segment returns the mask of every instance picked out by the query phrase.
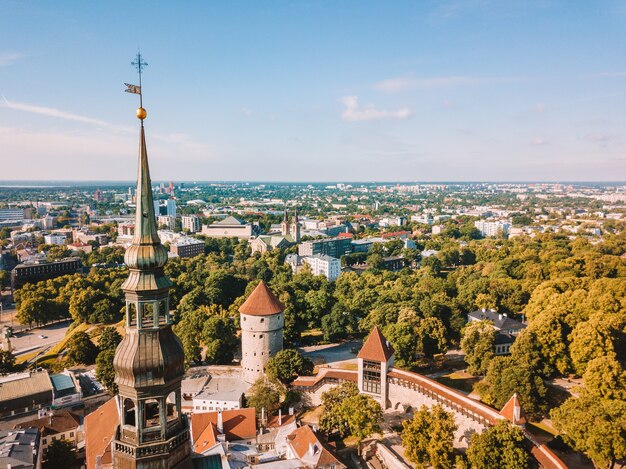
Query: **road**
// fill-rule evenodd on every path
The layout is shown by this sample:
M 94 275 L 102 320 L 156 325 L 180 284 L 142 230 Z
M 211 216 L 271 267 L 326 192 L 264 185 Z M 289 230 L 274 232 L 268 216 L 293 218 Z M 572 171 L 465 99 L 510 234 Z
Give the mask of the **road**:
M 40 350 L 45 348 L 49 348 L 53 346 L 63 339 L 71 323 L 70 320 L 45 326 L 27 331 L 20 332 L 11 338 L 11 344 L 15 355 L 18 356 L 22 354 Z
M 359 351 L 362 345 L 362 340 L 340 343 L 310 346 L 299 348 L 300 352 L 306 357 L 312 360 L 316 365 L 321 364 L 326 364 L 332 367 L 333 365 L 337 366 L 341 363 L 356 361 L 357 352 L 353 352 L 352 350 Z

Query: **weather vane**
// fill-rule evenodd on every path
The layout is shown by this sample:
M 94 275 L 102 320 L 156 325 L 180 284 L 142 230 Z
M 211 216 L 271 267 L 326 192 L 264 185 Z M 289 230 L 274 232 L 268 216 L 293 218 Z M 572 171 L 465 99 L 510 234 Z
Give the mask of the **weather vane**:
M 140 101 L 140 107 L 137 111 L 137 117 L 143 121 L 147 114 L 144 108 L 143 110 L 142 97 L 142 73 L 144 69 L 148 64 L 144 61 L 140 52 L 138 52 L 135 58 L 131 63 L 136 69 L 138 73 L 139 85 L 132 85 L 134 84 L 125 83 L 127 89 L 124 91 L 131 93 L 139 95 Z

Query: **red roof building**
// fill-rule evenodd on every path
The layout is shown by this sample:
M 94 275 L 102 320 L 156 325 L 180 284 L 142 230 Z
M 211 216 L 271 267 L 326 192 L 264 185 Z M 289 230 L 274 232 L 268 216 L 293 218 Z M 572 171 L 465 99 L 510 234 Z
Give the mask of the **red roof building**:
M 507 402 L 504 406 L 500 412 L 500 414 L 515 425 L 521 426 L 525 426 L 527 420 L 516 393 L 507 401 Z
M 392 346 L 389 342 L 383 335 L 378 327 L 376 325 L 363 345 L 357 356 L 360 359 L 377 362 L 386 362 L 394 355 L 394 350 Z

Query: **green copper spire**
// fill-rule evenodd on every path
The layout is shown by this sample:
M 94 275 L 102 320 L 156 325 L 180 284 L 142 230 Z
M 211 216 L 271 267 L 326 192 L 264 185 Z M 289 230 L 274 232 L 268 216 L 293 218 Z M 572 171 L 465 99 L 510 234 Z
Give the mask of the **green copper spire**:
M 140 134 L 139 161 L 137 180 L 136 203 L 136 219 L 134 236 L 131 244 L 125 254 L 125 262 L 130 270 L 129 276 L 122 286 L 124 291 L 134 291 L 157 290 L 171 287 L 172 283 L 163 272 L 163 267 L 167 260 L 167 252 L 165 248 L 160 242 L 157 231 L 147 153 L 144 124 L 144 120 L 147 114 L 143 108 L 139 108 L 137 115 L 141 120 Z

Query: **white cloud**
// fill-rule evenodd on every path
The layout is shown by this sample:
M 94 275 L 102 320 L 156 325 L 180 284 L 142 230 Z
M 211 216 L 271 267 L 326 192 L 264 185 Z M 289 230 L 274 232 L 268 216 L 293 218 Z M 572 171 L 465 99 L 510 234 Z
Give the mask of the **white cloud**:
M 613 72 L 603 72 L 590 75 L 590 77 L 595 78 L 603 78 L 622 77 L 626 77 L 626 71 L 615 71 Z
M 532 109 L 534 112 L 539 113 L 543 113 L 545 110 L 545 104 L 541 102 L 536 104 L 535 104 Z
M 523 79 L 519 77 L 491 76 L 460 75 L 433 77 L 419 78 L 412 75 L 404 75 L 406 76 L 395 77 L 383 80 L 373 85 L 375 89 L 388 93 L 395 93 L 416 88 L 426 88 L 467 85 L 475 85 L 500 82 L 509 81 L 515 81 Z
M 14 62 L 22 57 L 22 55 L 21 54 L 13 53 L 0 53 L 0 66 L 5 66 L 10 65 Z
M 405 119 L 411 117 L 412 113 L 409 108 L 403 108 L 395 110 L 380 110 L 371 105 L 361 108 L 359 107 L 358 98 L 357 96 L 344 96 L 339 101 L 346 106 L 342 114 L 342 119 L 348 121 L 365 121 L 372 120 L 395 119 Z
M 251 117 L 253 113 L 253 111 L 249 109 L 244 107 L 245 108 L 241 108 L 241 113 L 246 117 Z
M 545 145 L 548 143 L 547 140 L 541 137 L 535 137 L 531 140 L 531 144 L 535 146 L 540 146 Z

